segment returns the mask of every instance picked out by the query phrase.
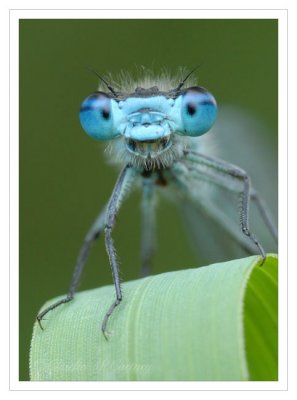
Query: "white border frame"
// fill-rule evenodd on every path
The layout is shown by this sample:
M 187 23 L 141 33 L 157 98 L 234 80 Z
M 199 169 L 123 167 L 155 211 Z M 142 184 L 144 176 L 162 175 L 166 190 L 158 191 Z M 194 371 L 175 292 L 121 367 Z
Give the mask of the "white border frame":
M 287 265 L 287 124 L 287 10 L 177 10 L 169 9 L 159 10 L 71 10 L 67 10 L 10 10 L 10 145 L 10 200 L 11 204 L 10 223 L 10 337 L 10 390 L 82 390 L 86 391 L 101 390 L 210 390 L 287 390 L 287 275 L 285 266 Z M 280 260 L 279 289 L 279 308 L 280 312 L 279 327 L 279 382 L 274 382 L 19 382 L 18 377 L 18 359 L 19 355 L 18 340 L 18 303 L 19 299 L 18 294 L 18 250 L 19 246 L 18 239 L 19 235 L 18 228 L 18 184 L 19 180 L 18 169 L 19 144 L 18 139 L 19 126 L 18 93 L 19 88 L 18 73 L 18 53 L 19 49 L 18 36 L 18 23 L 21 18 L 37 19 L 41 18 L 50 19 L 107 19 L 136 19 L 140 18 L 167 19 L 225 19 L 251 19 L 278 19 L 279 23 L 279 134 L 279 139 L 279 172 L 279 193 L 283 193 L 279 198 L 279 229 L 281 233 L 279 247 Z

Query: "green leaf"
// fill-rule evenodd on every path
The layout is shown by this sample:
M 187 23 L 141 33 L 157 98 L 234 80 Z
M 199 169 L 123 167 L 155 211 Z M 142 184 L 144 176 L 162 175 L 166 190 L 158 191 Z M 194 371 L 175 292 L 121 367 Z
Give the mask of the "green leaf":
M 246 352 L 251 380 L 278 380 L 278 277 L 277 258 L 271 256 L 266 264 L 264 268 L 254 268 L 248 281 L 245 295 L 244 306 L 244 322 L 245 334 Z
M 101 331 L 101 324 L 105 314 L 114 299 L 114 287 L 110 286 L 78 293 L 72 302 L 61 306 L 47 314 L 43 331 L 35 323 L 33 334 L 30 358 L 31 380 L 86 380 L 223 380 L 277 380 L 277 256 L 269 256 L 263 266 L 258 265 L 261 261 L 257 255 L 243 259 L 230 261 L 200 268 L 176 271 L 129 282 L 122 284 L 124 299 L 111 316 L 108 326 L 109 340 L 105 339 Z M 52 299 L 45 307 L 58 299 Z

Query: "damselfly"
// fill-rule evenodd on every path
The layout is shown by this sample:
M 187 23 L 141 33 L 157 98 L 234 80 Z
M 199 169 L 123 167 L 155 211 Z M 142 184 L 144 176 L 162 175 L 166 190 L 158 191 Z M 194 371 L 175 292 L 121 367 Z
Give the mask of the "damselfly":
M 80 110 L 80 120 L 83 130 L 94 139 L 108 142 L 108 154 L 110 159 L 122 165 L 121 171 L 110 198 L 87 234 L 77 260 L 70 287 L 67 296 L 53 304 L 38 314 L 37 319 L 42 328 L 41 321 L 46 314 L 60 305 L 73 299 L 83 269 L 93 242 L 104 231 L 105 242 L 113 277 L 116 297 L 107 312 L 102 323 L 102 332 L 106 336 L 108 319 L 122 300 L 122 293 L 119 275 L 119 267 L 112 235 L 117 214 L 124 199 L 134 185 L 139 184 L 143 187 L 142 213 L 143 221 L 141 254 L 142 262 L 142 275 L 147 275 L 150 271 L 155 245 L 155 199 L 158 192 L 170 193 L 170 197 L 181 201 L 183 206 L 187 205 L 187 216 L 195 230 L 201 222 L 194 213 L 198 211 L 200 216 L 215 222 L 215 227 L 223 231 L 222 237 L 228 236 L 239 246 L 251 253 L 259 253 L 264 261 L 266 254 L 264 248 L 250 228 L 249 223 L 249 202 L 254 202 L 272 237 L 277 241 L 277 231 L 263 202 L 251 184 L 248 174 L 242 169 L 234 165 L 211 156 L 205 152 L 203 138 L 213 125 L 217 116 L 216 100 L 208 90 L 194 84 L 192 71 L 182 79 L 176 80 L 164 73 L 154 81 L 150 75 L 141 82 L 135 83 L 131 78 L 120 84 L 118 90 L 96 73 L 101 82 L 98 90 L 90 95 L 82 102 Z M 241 233 L 236 231 L 225 207 L 227 202 L 219 202 L 219 206 L 212 201 L 212 191 L 203 186 L 205 182 L 212 187 L 218 187 L 239 197 L 239 216 L 238 223 Z M 106 94 L 104 86 L 109 90 Z

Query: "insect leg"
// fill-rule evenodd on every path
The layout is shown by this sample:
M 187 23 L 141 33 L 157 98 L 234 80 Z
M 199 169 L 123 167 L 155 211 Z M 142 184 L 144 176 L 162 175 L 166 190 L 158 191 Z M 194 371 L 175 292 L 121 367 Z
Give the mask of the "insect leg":
M 259 211 L 262 218 L 269 230 L 276 243 L 277 243 L 278 239 L 278 234 L 277 229 L 267 208 L 261 196 L 252 188 L 251 193 L 250 191 L 251 200 L 253 200 L 256 205 L 257 206 Z
M 250 190 L 250 198 L 254 203 L 256 205 L 263 220 L 275 242 L 277 243 L 278 238 L 277 229 L 270 214 L 266 205 L 263 199 L 255 189 L 251 187 Z M 235 188 L 228 184 L 225 179 L 223 179 L 215 170 L 216 174 L 214 174 L 207 171 L 200 171 L 195 165 L 189 168 L 189 169 L 194 177 L 196 177 L 200 180 L 206 181 L 216 185 L 224 189 L 235 193 L 239 193 L 241 191 L 237 189 L 239 188 Z
M 262 246 L 259 242 L 255 235 L 250 231 L 249 224 L 249 212 L 250 190 L 250 179 L 246 172 L 238 167 L 226 162 L 197 152 L 191 151 L 185 151 L 185 158 L 195 163 L 202 164 L 215 169 L 219 172 L 233 177 L 241 181 L 243 185 L 243 188 L 240 193 L 241 197 L 240 218 L 240 226 L 242 231 L 257 247 L 264 261 L 267 256 Z
M 74 296 L 77 287 L 83 270 L 87 259 L 89 254 L 90 249 L 95 239 L 99 238 L 102 231 L 104 229 L 105 223 L 106 207 L 104 207 L 85 237 L 84 242 L 79 253 L 68 292 L 66 296 L 60 300 L 54 303 L 45 309 L 37 315 L 37 320 L 42 330 L 43 328 L 41 322 L 44 316 L 50 311 L 62 304 L 64 304 L 72 300 Z
M 239 236 L 236 228 L 233 223 L 220 208 L 215 205 L 210 198 L 204 199 L 193 190 L 193 182 L 189 184 L 188 179 L 194 175 L 185 169 L 181 162 L 182 168 L 179 168 L 179 163 L 176 163 L 174 168 L 171 172 L 173 175 L 174 181 L 179 191 L 181 191 L 192 204 L 195 208 L 198 206 L 208 218 L 221 227 L 233 240 L 237 242 L 239 246 L 247 252 L 253 255 L 254 247 L 250 243 L 245 241 L 241 236 Z
M 143 277 L 148 275 L 151 273 L 152 259 L 155 252 L 155 189 L 153 181 L 149 178 L 143 178 L 143 195 L 141 208 L 142 210 L 142 226 L 141 249 L 141 276 Z
M 105 243 L 112 271 L 112 272 L 116 295 L 116 299 L 109 308 L 103 320 L 101 329 L 106 339 L 107 339 L 106 330 L 108 320 L 115 308 L 119 305 L 122 300 L 122 293 L 120 285 L 119 268 L 112 236 L 112 232 L 119 209 L 124 197 L 130 189 L 135 177 L 136 171 L 129 164 L 122 169 L 113 191 L 111 197 L 107 206 L 105 226 Z

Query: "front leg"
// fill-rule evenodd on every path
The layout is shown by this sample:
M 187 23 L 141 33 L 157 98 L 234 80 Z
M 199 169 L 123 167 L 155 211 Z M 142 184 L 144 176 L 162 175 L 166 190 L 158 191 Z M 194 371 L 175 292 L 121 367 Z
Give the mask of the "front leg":
M 135 169 L 129 165 L 128 165 L 123 168 L 117 181 L 107 207 L 105 229 L 105 244 L 111 267 L 115 289 L 116 299 L 109 308 L 103 320 L 101 329 L 106 339 L 107 339 L 107 333 L 106 329 L 108 320 L 116 306 L 118 306 L 122 300 L 122 293 L 120 284 L 119 269 L 119 265 L 117 260 L 116 253 L 112 237 L 112 232 L 118 211 L 125 196 L 129 191 L 134 180 L 136 173 Z
M 92 245 L 95 239 L 99 238 L 101 233 L 104 228 L 106 211 L 106 206 L 104 208 L 96 219 L 93 225 L 92 225 L 85 238 L 77 259 L 71 281 L 69 289 L 67 295 L 63 298 L 52 304 L 37 315 L 37 320 L 41 329 L 43 329 L 42 322 L 41 322 L 46 314 L 61 305 L 70 302 L 74 297 L 79 281 L 85 265 Z
M 240 192 L 241 199 L 240 212 L 240 226 L 243 233 L 245 235 L 256 245 L 261 256 L 264 262 L 266 255 L 265 251 L 260 243 L 256 237 L 251 231 L 249 227 L 249 205 L 251 188 L 250 179 L 246 172 L 240 168 L 234 165 L 224 161 L 193 151 L 185 151 L 184 154 L 186 159 L 194 163 L 201 164 L 214 169 L 219 172 L 227 175 L 232 177 L 236 179 L 242 183 L 242 189 Z

